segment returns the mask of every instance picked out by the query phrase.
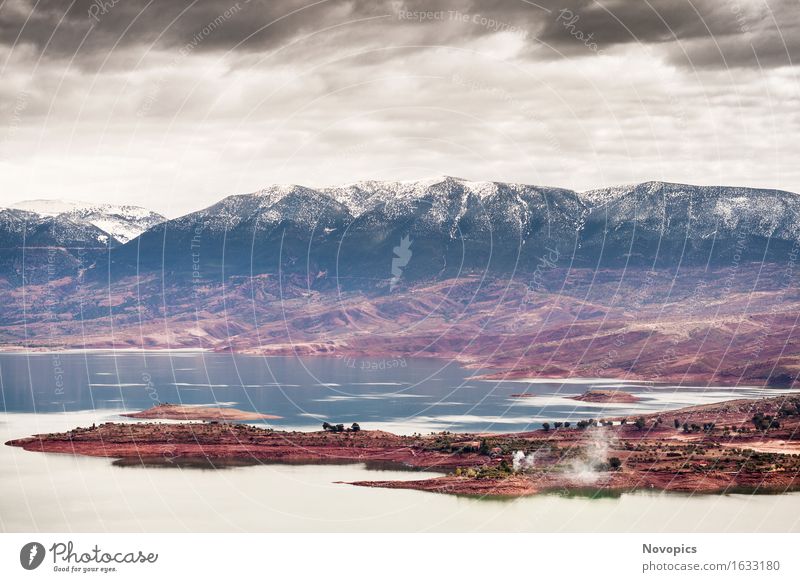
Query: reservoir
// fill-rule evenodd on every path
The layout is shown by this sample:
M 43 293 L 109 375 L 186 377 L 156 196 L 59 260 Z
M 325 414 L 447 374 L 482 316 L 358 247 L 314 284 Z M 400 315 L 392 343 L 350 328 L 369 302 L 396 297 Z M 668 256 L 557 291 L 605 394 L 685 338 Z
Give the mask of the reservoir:
M 697 532 L 800 531 L 799 494 L 765 495 L 687 495 L 641 492 L 612 496 L 587 493 L 581 496 L 543 495 L 518 499 L 465 498 L 414 491 L 354 487 L 345 482 L 361 480 L 427 478 L 436 474 L 352 465 L 264 465 L 218 469 L 191 467 L 121 467 L 108 459 L 34 453 L 3 445 L 0 449 L 0 531 L 132 531 L 389 531 Z M 731 399 L 775 395 L 782 391 L 753 388 L 672 387 L 603 380 L 559 382 L 492 382 L 473 379 L 478 372 L 444 360 L 345 360 L 334 358 L 263 357 L 199 352 L 86 352 L 76 353 L 0 354 L 0 386 L 1 390 L 0 440 L 108 422 L 133 422 L 118 414 L 150 407 L 155 401 L 226 406 L 283 416 L 263 423 L 284 430 L 318 430 L 322 422 L 359 422 L 362 428 L 404 433 L 442 431 L 511 432 L 538 428 L 542 422 L 626 415 Z M 635 403 L 602 404 L 570 400 L 590 387 L 622 386 L 640 399 Z

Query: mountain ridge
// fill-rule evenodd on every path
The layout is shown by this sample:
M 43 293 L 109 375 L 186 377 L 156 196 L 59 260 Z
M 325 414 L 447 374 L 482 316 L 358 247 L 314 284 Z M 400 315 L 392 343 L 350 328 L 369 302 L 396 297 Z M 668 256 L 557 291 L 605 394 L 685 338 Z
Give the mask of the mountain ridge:
M 104 240 L 98 237 L 97 242 L 102 244 L 107 242 L 123 244 L 131 240 L 153 226 L 167 220 L 165 217 L 151 210 L 138 206 L 95 203 L 60 199 L 33 199 L 14 203 L 0 210 L 19 210 L 36 216 L 30 216 L 31 221 L 63 218 L 74 222 L 90 224 L 102 231 L 108 238 Z
M 78 264 L 91 276 L 119 278 L 153 270 L 183 276 L 201 264 L 204 277 L 217 280 L 233 275 L 276 273 L 308 277 L 309 285 L 338 285 L 342 282 L 373 281 L 381 285 L 390 280 L 392 251 L 406 236 L 412 242 L 404 277 L 412 280 L 453 276 L 461 272 L 534 272 L 541 257 L 553 253 L 565 263 L 581 266 L 674 266 L 678 264 L 728 263 L 734 258 L 783 262 L 800 239 L 800 195 L 782 190 L 719 186 L 704 186 L 656 181 L 577 192 L 567 189 L 497 181 L 472 181 L 448 175 L 419 180 L 395 181 L 368 180 L 320 188 L 278 183 L 251 193 L 226 196 L 208 207 L 171 219 L 160 217 L 135 237 L 110 242 L 104 254 L 68 260 L 65 273 L 74 273 Z M 50 237 L 51 244 L 80 246 L 81 240 L 102 242 L 91 228 L 107 226 L 90 208 L 70 209 L 48 218 L 64 230 L 80 231 L 82 237 Z M 7 227 L 3 240 L 15 246 Z M 133 207 L 107 207 L 106 215 L 112 210 Z M 84 232 L 74 226 L 83 223 Z

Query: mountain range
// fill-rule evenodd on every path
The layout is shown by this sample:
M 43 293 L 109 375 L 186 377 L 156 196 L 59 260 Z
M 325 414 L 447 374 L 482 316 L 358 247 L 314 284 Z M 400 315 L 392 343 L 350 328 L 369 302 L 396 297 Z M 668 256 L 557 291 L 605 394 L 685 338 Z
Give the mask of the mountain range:
M 405 281 L 427 280 L 477 272 L 504 274 L 534 271 L 544 256 L 558 256 L 560 266 L 601 267 L 672 267 L 683 265 L 726 264 L 732 260 L 783 261 L 800 237 L 800 195 L 784 191 L 731 187 L 711 187 L 653 182 L 581 192 L 564 189 L 498 182 L 475 182 L 447 176 L 425 180 L 400 182 L 369 181 L 318 189 L 295 185 L 274 185 L 253 193 L 229 196 L 210 207 L 170 220 L 140 208 L 128 206 L 92 206 L 49 202 L 21 203 L 0 211 L 0 241 L 6 253 L 18 258 L 22 247 L 55 247 L 65 255 L 59 265 L 58 276 L 84 272 L 88 278 L 122 277 L 156 271 L 179 278 L 194 274 L 211 281 L 231 276 L 271 273 L 305 277 L 309 286 L 337 286 L 388 289 L 395 249 L 405 237 L 410 255 L 401 275 Z

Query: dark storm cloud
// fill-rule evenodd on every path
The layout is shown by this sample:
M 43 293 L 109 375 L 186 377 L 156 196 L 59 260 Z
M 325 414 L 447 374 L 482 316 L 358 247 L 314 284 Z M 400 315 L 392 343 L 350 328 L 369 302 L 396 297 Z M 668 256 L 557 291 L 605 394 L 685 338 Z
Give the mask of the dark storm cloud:
M 653 0 L 649 1 L 607 0 L 602 2 L 580 0 L 571 2 L 557 2 L 550 5 L 557 14 L 555 19 L 545 21 L 538 37 L 559 47 L 564 47 L 565 32 L 571 36 L 592 34 L 595 42 L 602 48 L 631 44 L 641 44 L 664 49 L 674 63 L 691 67 L 755 67 L 791 65 L 800 58 L 800 14 L 796 0 L 747 1 L 743 0 Z
M 267 25 L 268 29 L 244 46 L 245 50 L 258 46 L 263 48 L 277 44 L 315 24 L 326 21 L 342 10 L 332 1 L 301 10 L 308 2 L 289 0 L 274 3 L 267 0 L 115 0 L 76 0 L 70 3 L 59 0 L 23 0 L 0 10 L 0 42 L 7 45 L 14 43 L 31 44 L 51 58 L 70 57 L 80 48 L 82 54 L 141 45 L 154 45 L 161 48 L 174 48 L 188 42 L 206 27 L 214 28 L 197 50 L 229 49 Z M 289 14 L 299 9 L 295 15 Z
M 0 9 L 0 45 L 31 45 L 46 58 L 71 58 L 78 50 L 77 59 L 96 57 L 98 53 L 153 46 L 158 49 L 177 49 L 191 42 L 197 35 L 202 36 L 202 42 L 197 45 L 197 52 L 234 49 L 244 52 L 274 48 L 298 36 L 345 21 L 393 14 L 388 2 L 350 2 L 315 0 L 136 0 L 77 0 L 70 2 L 59 0 L 13 0 Z
M 553 49 L 557 54 L 540 48 L 533 55 L 552 58 L 585 54 L 587 45 L 594 43 L 598 50 L 606 51 L 628 45 L 643 45 L 654 50 L 662 50 L 675 65 L 701 68 L 750 67 L 754 68 L 791 65 L 800 60 L 800 3 L 795 0 L 541 0 L 533 6 L 522 1 L 496 0 L 492 1 L 474 0 L 466 10 L 495 15 L 500 19 L 531 31 L 532 42 L 540 41 Z
M 354 31 L 333 38 L 331 49 L 346 49 L 360 39 L 384 36 L 392 43 L 396 37 L 410 44 L 457 44 L 510 29 L 527 32 L 530 59 L 551 59 L 586 54 L 587 37 L 603 52 L 638 43 L 659 50 L 677 65 L 706 68 L 785 66 L 800 58 L 800 32 L 797 0 L 606 0 L 599 2 L 592 0 L 443 0 L 438 2 L 374 0 L 341 1 L 271 0 L 76 0 L 72 3 L 56 0 L 9 0 L 0 10 L 0 44 L 9 46 L 15 42 L 30 45 L 47 58 L 71 58 L 80 46 L 78 62 L 106 54 L 114 46 L 116 52 L 152 44 L 161 49 L 176 49 L 211 27 L 196 52 L 235 49 L 243 53 L 268 50 L 303 35 L 344 22 L 369 18 Z M 412 19 L 398 16 L 419 11 L 439 11 L 439 17 Z M 466 15 L 466 21 L 458 23 L 453 14 Z M 488 18 L 499 26 L 482 24 Z
M 79 47 L 82 53 L 153 44 L 158 48 L 174 49 L 191 41 L 194 36 L 210 26 L 213 30 L 196 49 L 203 51 L 235 48 L 243 52 L 273 48 L 293 38 L 347 21 L 364 20 L 364 27 L 368 30 L 373 17 L 398 25 L 397 13 L 400 8 L 414 11 L 431 9 L 431 4 L 422 0 L 399 2 L 390 0 L 75 0 L 10 0 L 0 10 L 0 44 L 30 44 L 51 57 L 71 57 Z M 466 1 L 448 0 L 441 4 L 442 9 L 468 6 Z M 429 27 L 415 21 L 417 31 L 425 34 Z M 479 28 L 477 34 L 485 34 L 490 31 Z

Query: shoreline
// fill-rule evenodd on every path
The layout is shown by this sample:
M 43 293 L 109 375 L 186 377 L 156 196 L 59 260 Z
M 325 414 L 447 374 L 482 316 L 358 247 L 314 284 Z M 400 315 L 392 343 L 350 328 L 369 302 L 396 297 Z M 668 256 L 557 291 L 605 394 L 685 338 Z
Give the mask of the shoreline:
M 659 412 L 632 418 L 609 418 L 518 433 L 434 433 L 401 436 L 378 430 L 343 429 L 305 432 L 268 429 L 221 420 L 193 423 L 106 423 L 96 426 L 11 440 L 5 444 L 34 452 L 61 453 L 110 458 L 123 465 L 143 464 L 143 459 L 165 459 L 170 466 L 206 462 L 214 466 L 236 463 L 394 463 L 413 469 L 443 473 L 440 477 L 407 481 L 356 481 L 355 486 L 409 489 L 459 495 L 518 497 L 550 492 L 570 493 L 589 488 L 604 491 L 660 490 L 693 493 L 724 493 L 734 489 L 786 491 L 800 489 L 800 395 L 789 394 L 770 398 L 732 400 Z

